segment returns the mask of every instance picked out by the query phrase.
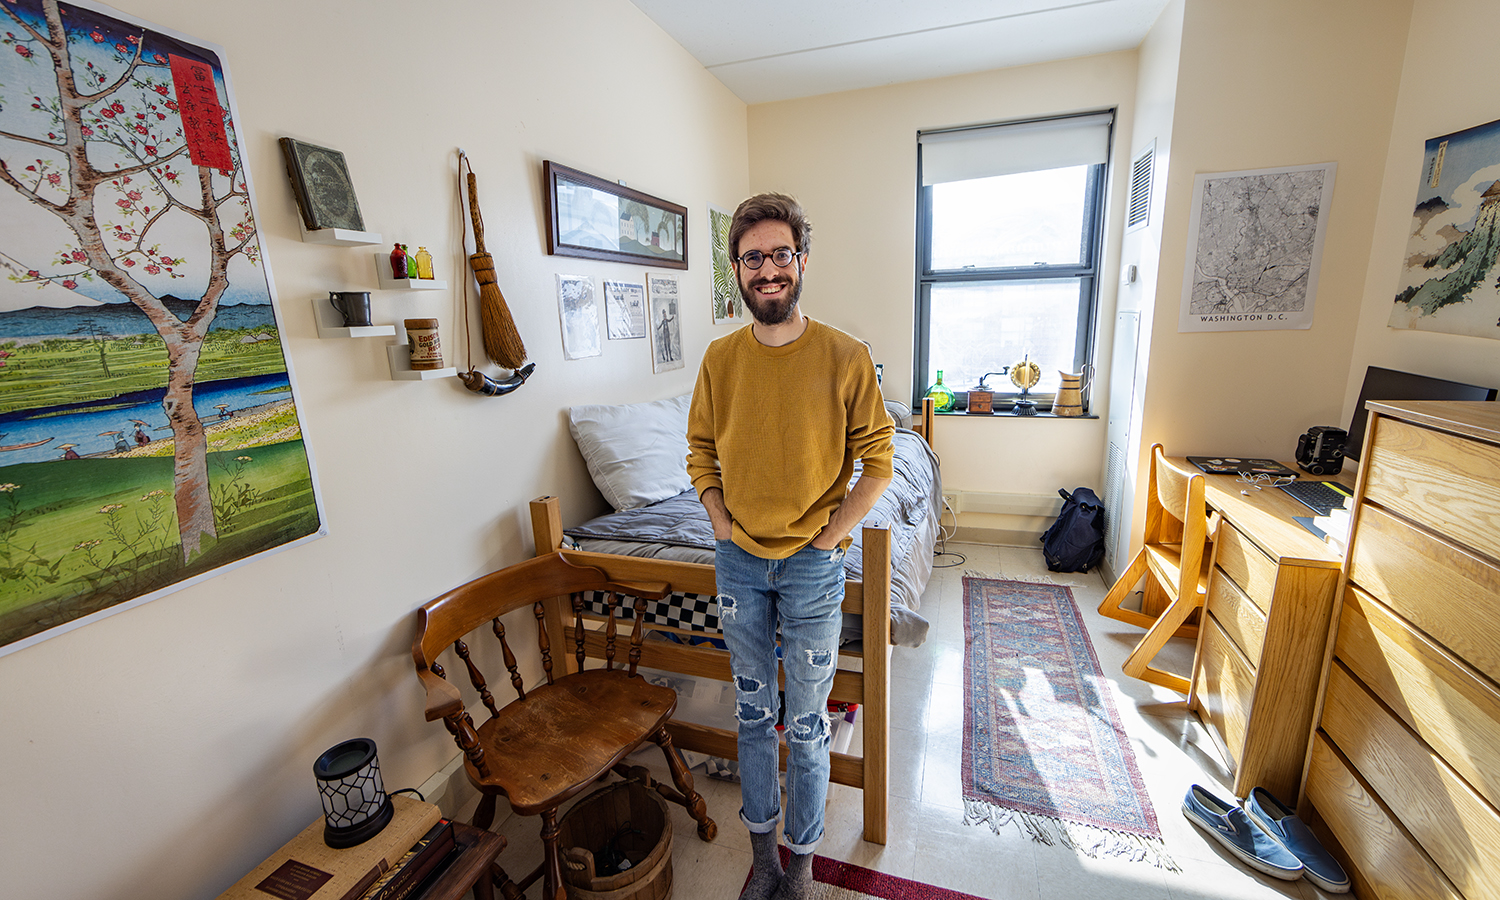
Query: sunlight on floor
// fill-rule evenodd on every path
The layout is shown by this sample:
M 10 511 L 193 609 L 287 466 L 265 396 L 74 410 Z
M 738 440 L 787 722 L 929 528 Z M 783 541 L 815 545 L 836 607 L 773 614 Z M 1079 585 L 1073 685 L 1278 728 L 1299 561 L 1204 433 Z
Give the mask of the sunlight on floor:
M 1037 900 L 1089 897 L 1111 900 L 1156 900 L 1286 898 L 1314 900 L 1324 895 L 1305 881 L 1281 882 L 1244 868 L 1182 818 L 1178 804 L 1194 781 L 1225 798 L 1231 789 L 1218 749 L 1178 694 L 1124 677 L 1119 668 L 1142 631 L 1098 615 L 1095 610 L 1107 587 L 1098 574 L 1048 573 L 1038 550 L 952 544 L 968 558 L 962 566 L 937 570 L 923 598 L 921 612 L 933 625 L 922 648 L 894 648 L 892 659 L 889 838 L 885 846 L 863 842 L 861 791 L 836 785 L 831 788 L 820 855 L 985 898 Z M 1152 799 L 1167 851 L 1183 871 L 1169 873 L 1147 864 L 1083 857 L 1064 847 L 1035 844 L 1015 827 L 964 826 L 961 788 L 964 652 L 962 578 L 965 570 L 994 577 L 1056 581 L 1072 588 Z M 706 778 L 697 770 L 695 780 L 721 830 L 712 845 L 699 841 L 685 811 L 672 805 L 674 894 L 680 900 L 735 900 L 750 869 L 749 837 L 738 819 L 739 785 Z M 541 857 L 537 819 L 511 816 L 495 826 L 511 843 L 498 861 L 516 876 Z M 1174 638 L 1157 662 L 1182 673 L 1189 670 L 1193 648 L 1189 641 Z M 658 750 L 635 758 L 669 781 Z M 851 752 L 860 752 L 858 734 Z

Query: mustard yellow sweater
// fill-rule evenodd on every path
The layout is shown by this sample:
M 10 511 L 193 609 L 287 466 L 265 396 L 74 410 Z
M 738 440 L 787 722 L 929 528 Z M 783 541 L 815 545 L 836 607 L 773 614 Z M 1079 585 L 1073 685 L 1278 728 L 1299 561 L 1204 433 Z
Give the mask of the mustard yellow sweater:
M 856 459 L 863 460 L 863 473 L 878 478 L 891 478 L 894 427 L 884 406 L 868 347 L 848 334 L 811 319 L 806 330 L 795 342 L 770 348 L 757 342 L 749 325 L 713 342 L 705 353 L 689 414 L 687 472 L 700 497 L 708 488 L 719 487 L 734 523 L 733 538 L 737 546 L 762 559 L 784 559 L 811 543 L 845 497 Z

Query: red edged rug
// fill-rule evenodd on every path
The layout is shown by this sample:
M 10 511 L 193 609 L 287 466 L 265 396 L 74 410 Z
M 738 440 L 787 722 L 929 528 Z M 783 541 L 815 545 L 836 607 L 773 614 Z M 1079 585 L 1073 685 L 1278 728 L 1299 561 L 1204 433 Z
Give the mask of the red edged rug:
M 977 896 L 913 881 L 816 855 L 813 861 L 813 874 L 816 885 L 812 894 L 812 900 L 928 900 L 983 900 Z M 779 847 L 784 865 L 791 855 L 786 847 Z M 746 884 L 750 876 L 747 872 Z

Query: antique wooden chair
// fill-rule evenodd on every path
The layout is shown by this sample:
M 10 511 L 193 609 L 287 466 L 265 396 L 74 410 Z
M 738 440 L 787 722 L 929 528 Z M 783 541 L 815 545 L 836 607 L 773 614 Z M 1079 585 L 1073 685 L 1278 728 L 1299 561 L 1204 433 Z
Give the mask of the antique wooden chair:
M 1204 606 L 1211 567 L 1212 541 L 1218 518 L 1210 524 L 1205 505 L 1205 475 L 1176 468 L 1166 458 L 1161 444 L 1152 445 L 1144 545 L 1101 602 L 1098 611 L 1103 615 L 1148 629 L 1121 667 L 1126 675 L 1187 694 L 1190 679 L 1149 665 L 1172 636 L 1196 637 L 1197 629 L 1184 624 L 1192 612 Z M 1144 575 L 1146 582 L 1141 612 L 1120 607 Z M 1157 616 L 1148 611 L 1158 605 L 1161 597 L 1167 603 Z
M 636 674 L 643 634 L 644 598 L 659 599 L 669 593 L 668 585 L 624 585 L 610 582 L 600 569 L 573 565 L 554 553 L 496 571 L 452 590 L 421 607 L 412 651 L 418 677 L 426 691 L 426 720 L 442 719 L 465 756 L 465 772 L 483 794 L 472 824 L 487 829 L 494 820 L 498 796 L 505 795 L 515 813 L 541 816 L 544 859 L 539 867 L 515 884 L 497 867 L 494 876 L 506 897 L 517 897 L 540 877 L 545 900 L 562 900 L 564 896 L 558 842 L 558 807 L 612 771 L 638 776 L 640 768 L 628 773 L 622 758 L 649 740 L 663 750 L 677 790 L 660 783 L 653 785 L 664 798 L 684 806 L 698 823 L 699 838 L 711 842 L 718 831 L 665 727 L 677 704 L 674 690 L 652 684 Z M 500 616 L 529 605 L 537 620 L 539 651 L 546 682 L 526 689 Z M 574 639 L 579 671 L 554 677 L 551 645 L 545 625 L 544 601 L 571 594 L 575 616 Z M 464 639 L 489 622 L 518 698 L 503 706 L 496 702 Z M 605 592 L 607 603 L 605 668 L 584 670 L 583 592 Z M 437 656 L 451 645 L 490 716 L 476 728 L 457 687 L 448 682 Z M 622 595 L 636 597 L 634 622 L 626 667 L 615 666 L 616 608 Z

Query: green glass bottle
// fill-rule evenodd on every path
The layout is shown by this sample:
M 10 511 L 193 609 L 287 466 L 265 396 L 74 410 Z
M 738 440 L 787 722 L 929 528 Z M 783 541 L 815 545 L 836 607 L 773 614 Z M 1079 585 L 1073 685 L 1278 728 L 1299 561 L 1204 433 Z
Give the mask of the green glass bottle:
M 943 382 L 943 371 L 938 369 L 936 382 L 928 391 L 926 396 L 933 398 L 935 412 L 946 412 L 952 410 L 956 401 L 956 396 Z

